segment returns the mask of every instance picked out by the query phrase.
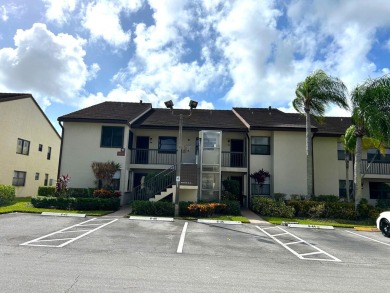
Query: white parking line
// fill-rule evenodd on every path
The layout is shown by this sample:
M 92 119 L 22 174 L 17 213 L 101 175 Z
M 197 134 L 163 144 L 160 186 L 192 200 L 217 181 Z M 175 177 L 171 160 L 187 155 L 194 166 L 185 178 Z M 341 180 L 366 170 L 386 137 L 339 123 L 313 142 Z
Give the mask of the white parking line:
M 177 253 L 180 253 L 181 254 L 183 250 L 184 242 L 187 228 L 188 224 L 188 222 L 185 222 L 180 238 L 179 244 L 177 249 Z
M 90 226 L 91 224 L 83 225 L 92 221 L 104 221 L 96 218 L 94 218 L 87 221 L 71 226 L 49 234 L 43 236 L 29 241 L 19 245 L 26 246 L 34 246 L 57 247 L 63 247 L 68 244 L 87 235 L 112 223 L 119 219 L 110 220 L 111 219 L 103 219 L 110 222 L 101 224 L 97 227 L 93 229 L 69 230 L 76 227 L 81 227 Z M 44 239 L 56 234 L 60 235 L 63 233 L 77 233 L 79 232 L 86 232 L 82 234 L 75 237 L 69 237 L 50 239 Z M 39 244 L 39 242 L 47 243 L 48 242 L 52 242 L 55 241 L 66 241 L 58 245 Z
M 353 234 L 366 239 L 382 244 L 388 246 L 390 246 L 390 244 L 388 243 L 383 242 L 372 238 L 361 235 L 357 233 L 355 233 L 351 231 L 349 231 L 347 230 L 346 232 Z
M 299 258 L 303 260 L 331 261 L 340 262 L 342 261 L 333 256 L 319 248 L 309 243 L 295 235 L 279 227 L 261 228 L 256 226 L 258 229 L 288 250 Z M 299 244 L 302 243 L 309 247 L 315 251 L 304 253 L 299 253 L 290 247 L 290 245 Z M 298 240 L 296 241 L 291 241 L 285 243 L 277 238 L 277 236 L 288 235 Z M 265 231 L 270 229 L 278 229 L 284 232 L 281 233 L 273 234 L 267 233 L 269 232 Z M 315 255 L 319 255 L 322 254 L 328 257 L 326 258 L 310 258 L 305 256 Z

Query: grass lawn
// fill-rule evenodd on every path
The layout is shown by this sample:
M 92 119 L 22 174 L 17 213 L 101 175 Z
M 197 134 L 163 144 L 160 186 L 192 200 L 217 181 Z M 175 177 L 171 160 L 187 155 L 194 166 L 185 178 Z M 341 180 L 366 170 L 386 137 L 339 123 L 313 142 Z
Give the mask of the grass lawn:
M 273 224 L 280 224 L 283 222 L 298 222 L 299 224 L 318 225 L 325 225 L 337 227 L 351 228 L 358 227 L 371 227 L 369 228 L 375 227 L 375 223 L 372 221 L 367 220 L 363 221 L 352 221 L 337 219 L 313 219 L 291 218 L 285 218 L 271 217 L 267 217 L 261 216 L 263 219 Z
M 31 201 L 31 197 L 26 197 L 24 198 L 16 198 L 16 199 L 15 203 L 7 206 L 0 206 L 0 214 L 16 212 L 27 213 L 38 213 L 47 212 L 70 213 L 74 213 L 85 214 L 89 216 L 102 216 L 110 213 L 113 211 L 99 211 L 101 210 L 93 211 L 86 211 L 64 210 L 54 209 L 40 208 L 36 208 L 32 206 Z

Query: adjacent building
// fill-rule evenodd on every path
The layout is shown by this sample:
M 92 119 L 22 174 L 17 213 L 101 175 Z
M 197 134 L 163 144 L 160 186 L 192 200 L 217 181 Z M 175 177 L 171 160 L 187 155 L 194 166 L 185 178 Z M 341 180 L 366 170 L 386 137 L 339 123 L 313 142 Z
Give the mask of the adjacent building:
M 55 185 L 57 175 L 61 138 L 31 94 L 4 93 L 0 93 L 0 184 L 15 185 L 16 196 L 20 197 L 33 196 L 37 195 L 38 186 L 46 186 Z
M 122 204 L 136 199 L 149 200 L 173 200 L 179 190 L 179 201 L 197 201 L 220 200 L 224 180 L 229 179 L 238 181 L 240 190 L 240 200 L 243 206 L 248 206 L 252 197 L 282 193 L 289 195 L 306 195 L 306 185 L 305 117 L 299 114 L 287 113 L 271 108 L 234 108 L 230 110 L 205 110 L 199 109 L 185 110 L 153 109 L 149 103 L 135 103 L 105 102 L 58 118 L 63 127 L 61 156 L 59 169 L 60 174 L 69 174 L 72 178 L 70 183 L 72 187 L 92 187 L 97 186 L 91 167 L 92 162 L 113 161 L 121 165 L 121 170 L 114 177 L 114 187 L 122 193 Z M 353 173 L 353 164 L 349 161 L 349 169 L 347 174 L 342 145 L 339 141 L 340 137 L 351 124 L 350 117 L 326 117 L 323 124 L 312 122 L 313 146 L 314 194 L 319 195 L 331 194 L 345 197 L 346 179 L 350 180 L 352 187 Z M 376 150 L 364 150 L 362 166 L 365 174 L 363 180 L 363 195 L 373 202 L 378 198 L 390 197 L 390 152 L 385 156 L 376 156 Z M 261 169 L 268 171 L 271 175 L 263 186 L 258 186 L 249 175 Z

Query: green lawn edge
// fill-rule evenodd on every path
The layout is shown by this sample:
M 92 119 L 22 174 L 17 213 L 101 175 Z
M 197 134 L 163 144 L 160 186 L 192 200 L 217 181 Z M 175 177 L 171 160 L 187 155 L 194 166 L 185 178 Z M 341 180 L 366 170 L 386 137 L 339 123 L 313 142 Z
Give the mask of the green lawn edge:
M 38 213 L 47 212 L 66 213 L 70 213 L 85 214 L 89 216 L 103 216 L 111 213 L 115 211 L 109 211 L 93 210 L 91 211 L 73 210 L 47 209 L 48 208 L 36 208 L 31 205 L 31 197 L 24 197 L 22 198 L 16 198 L 14 203 L 10 205 L 4 206 L 0 206 L 0 214 L 15 213 Z
M 351 221 L 339 219 L 311 219 L 303 218 L 305 219 L 299 218 L 286 218 L 272 217 L 260 216 L 266 221 L 267 221 L 272 224 L 279 225 L 283 222 L 298 222 L 299 224 L 316 225 L 324 225 L 338 227 L 342 228 L 346 228 L 363 227 L 370 228 L 377 227 L 374 225 L 376 224 L 366 220 L 364 221 Z

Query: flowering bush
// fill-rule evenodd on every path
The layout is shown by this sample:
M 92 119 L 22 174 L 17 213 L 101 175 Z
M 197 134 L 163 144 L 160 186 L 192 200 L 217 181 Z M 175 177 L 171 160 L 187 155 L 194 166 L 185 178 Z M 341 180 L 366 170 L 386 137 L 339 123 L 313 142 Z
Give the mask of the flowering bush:
M 103 189 L 98 189 L 93 192 L 93 197 L 100 198 L 117 198 L 121 196 L 121 193 L 116 191 L 114 191 Z
M 70 178 L 68 174 L 67 175 L 63 175 L 58 178 L 56 184 L 55 191 L 57 195 L 58 196 L 62 196 L 66 195 L 68 190 L 67 188 L 68 182 L 69 184 Z
M 226 204 L 218 203 L 193 203 L 195 204 L 190 204 L 187 209 L 188 209 L 190 215 L 196 217 L 209 217 L 213 215 L 217 209 L 222 209 L 226 208 Z

